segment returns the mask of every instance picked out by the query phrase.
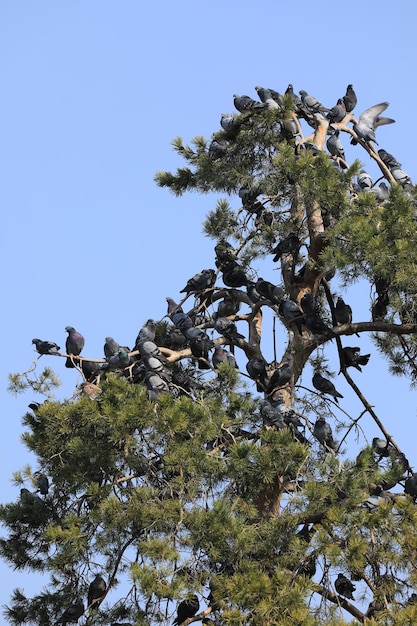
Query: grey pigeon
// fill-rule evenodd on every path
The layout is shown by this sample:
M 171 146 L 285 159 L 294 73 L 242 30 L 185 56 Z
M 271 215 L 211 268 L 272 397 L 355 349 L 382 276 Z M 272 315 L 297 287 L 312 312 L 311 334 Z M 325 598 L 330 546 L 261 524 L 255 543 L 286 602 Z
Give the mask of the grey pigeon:
M 231 341 L 237 341 L 240 339 L 244 339 L 244 335 L 240 334 L 237 330 L 235 322 L 226 317 L 224 317 L 215 312 L 213 315 L 214 325 L 214 329 L 220 334 Z
M 342 349 L 342 356 L 345 367 L 353 367 L 357 369 L 361 372 L 361 366 L 366 366 L 370 358 L 370 354 L 362 355 L 360 353 L 360 347 L 351 347 L 347 346 Z
M 187 619 L 193 617 L 198 612 L 199 608 L 199 601 L 197 596 L 194 594 L 188 598 L 180 602 L 177 607 L 177 614 L 176 618 L 173 623 L 173 626 L 178 626 L 183 623 Z
M 372 106 L 365 110 L 359 117 L 359 121 L 353 125 L 353 129 L 361 140 L 365 141 L 372 141 L 378 145 L 374 131 L 379 126 L 393 123 L 396 121 L 390 118 L 381 117 L 381 113 L 389 106 L 389 102 L 384 102 Z M 352 140 L 354 144 L 357 141 Z
M 227 151 L 228 143 L 226 140 L 217 139 L 213 139 L 210 144 L 208 150 L 208 154 L 215 160 L 225 155 Z
M 333 383 L 328 379 L 324 377 L 317 371 L 313 374 L 312 382 L 314 387 L 319 391 L 326 394 L 330 395 L 334 398 L 337 403 L 339 398 L 343 398 L 343 395 L 338 392 L 335 387 Z
M 366 171 L 362 170 L 361 170 L 357 177 L 357 184 L 360 191 L 363 191 L 368 190 L 372 188 L 373 184 L 372 178 L 370 176 Z
M 240 112 L 244 112 L 250 110 L 256 110 L 263 109 L 267 108 L 267 104 L 265 103 L 258 102 L 250 97 L 251 96 L 234 94 L 233 96 L 233 100 L 235 108 Z
M 339 573 L 337 578 L 335 582 L 335 586 L 336 592 L 340 595 L 352 600 L 354 600 L 353 593 L 356 588 L 350 580 L 343 574 Z
M 234 297 L 233 294 L 227 294 L 218 304 L 217 313 L 221 316 L 226 317 L 237 314 L 241 306 L 240 300 Z
M 36 481 L 36 485 L 40 494 L 43 495 L 47 495 L 49 490 L 49 480 L 47 476 L 43 473 L 41 472 L 36 472 L 34 475 Z
M 330 426 L 323 417 L 319 417 L 316 421 L 313 430 L 313 434 L 320 443 L 325 446 L 333 450 L 336 448 L 336 444 L 333 438 L 332 430 Z
M 389 457 L 390 451 L 390 446 L 389 442 L 385 439 L 380 438 L 378 437 L 374 437 L 372 441 L 372 447 L 375 452 L 381 457 Z
M 203 269 L 202 271 L 196 274 L 191 278 L 187 282 L 186 286 L 179 293 L 185 293 L 188 295 L 192 293 L 199 293 L 213 286 L 215 282 L 216 278 L 216 272 L 212 269 Z
M 260 413 L 265 422 L 269 425 L 271 425 L 278 429 L 282 429 L 287 428 L 287 424 L 285 423 L 284 418 L 280 410 L 274 406 L 267 400 L 261 400 L 260 405 Z
M 44 341 L 37 338 L 32 339 L 32 344 L 35 344 L 35 347 L 38 353 L 42 355 L 51 354 L 59 354 L 60 348 L 55 342 L 48 341 Z
M 345 303 L 342 297 L 338 297 L 335 307 L 335 318 L 338 325 L 349 324 L 352 322 L 352 310 L 351 306 Z
M 329 121 L 330 124 L 335 123 L 339 123 L 343 120 L 346 115 L 346 108 L 343 98 L 339 98 L 335 106 L 331 108 L 326 117 Z
M 301 100 L 303 104 L 310 113 L 329 112 L 329 109 L 324 106 L 318 99 L 313 96 L 309 95 L 305 90 L 300 90 L 299 93 L 301 97 Z
M 333 329 L 324 322 L 321 318 L 316 315 L 306 315 L 304 322 L 305 326 L 308 328 L 313 335 L 324 335 L 328 339 L 333 339 L 335 336 Z
M 288 299 L 281 302 L 279 306 L 279 312 L 290 327 L 294 323 L 301 335 L 301 324 L 304 319 L 304 315 L 302 311 L 294 301 Z
M 237 114 L 231 114 L 223 113 L 221 116 L 220 123 L 221 127 L 227 132 L 231 131 L 235 128 L 237 118 Z
M 366 190 L 369 192 L 374 194 L 377 201 L 381 203 L 383 203 L 387 198 L 389 194 L 389 188 L 386 183 L 383 181 L 376 187 L 371 187 L 373 188 Z
M 156 325 L 154 319 L 148 319 L 140 329 L 136 339 L 135 346 L 136 350 L 136 345 L 141 339 L 145 338 L 151 341 L 155 341 L 156 331 Z
M 221 363 L 226 363 L 230 364 L 233 368 L 238 368 L 235 358 L 233 354 L 226 350 L 220 345 L 216 345 L 212 357 L 212 364 L 216 370 Z
M 120 369 L 124 369 L 130 365 L 130 359 L 129 354 L 127 350 L 123 348 L 119 348 L 118 352 L 107 359 L 109 369 L 114 370 Z
M 139 341 L 136 347 L 142 357 L 144 358 L 152 356 L 158 358 L 162 358 L 162 355 L 157 345 L 152 341 L 142 337 Z
M 64 625 L 68 623 L 76 623 L 85 611 L 83 602 L 81 598 L 77 598 L 64 612 L 61 617 L 57 620 L 55 624 L 62 624 Z
M 417 499 L 417 473 L 413 473 L 412 475 L 408 477 L 405 481 L 405 485 L 404 492 L 409 495 L 415 500 Z
M 114 355 L 118 353 L 120 347 L 117 341 L 115 341 L 112 337 L 108 336 L 105 339 L 104 349 L 104 353 L 105 357 L 107 360 Z
M 292 371 L 290 363 L 284 363 L 276 369 L 269 380 L 266 390 L 267 394 L 272 394 L 275 390 L 284 386 L 291 380 L 292 376 Z
M 383 149 L 379 149 L 378 154 L 385 165 L 390 169 L 401 168 L 402 165 L 394 156 Z
M 68 355 L 78 356 L 81 352 L 84 346 L 85 342 L 83 335 L 77 331 L 74 327 L 70 326 L 66 326 L 65 330 L 68 334 L 66 341 L 66 351 Z M 74 366 L 73 362 L 71 358 L 67 357 L 65 365 L 68 368 L 73 368 Z
M 377 509 L 383 504 L 392 501 L 392 498 L 389 492 L 383 491 L 382 487 L 379 484 L 372 492 L 367 499 L 362 502 L 359 506 L 363 509 L 367 509 L 369 512 L 373 512 Z
M 90 584 L 88 590 L 87 607 L 97 607 L 100 602 L 101 601 L 106 590 L 107 586 L 103 578 L 98 573 Z
M 346 92 L 344 96 L 343 95 L 343 100 L 346 110 L 347 113 L 351 112 L 356 107 L 357 103 L 357 97 L 352 84 L 349 84 L 346 89 Z
M 399 168 L 393 168 L 392 170 L 391 168 L 391 173 L 396 182 L 400 184 L 401 186 L 406 187 L 412 186 L 412 181 L 409 175 L 401 169 Z
M 282 96 L 277 92 L 272 92 L 270 89 L 259 87 L 261 86 L 256 86 L 255 89 L 261 101 L 266 104 L 269 110 L 279 109 L 282 104 Z M 276 94 L 274 98 L 273 93 Z
M 326 145 L 329 152 L 333 157 L 340 158 L 346 162 L 345 152 L 343 146 L 342 142 L 339 137 L 340 133 L 339 130 L 337 130 L 331 134 L 327 140 Z

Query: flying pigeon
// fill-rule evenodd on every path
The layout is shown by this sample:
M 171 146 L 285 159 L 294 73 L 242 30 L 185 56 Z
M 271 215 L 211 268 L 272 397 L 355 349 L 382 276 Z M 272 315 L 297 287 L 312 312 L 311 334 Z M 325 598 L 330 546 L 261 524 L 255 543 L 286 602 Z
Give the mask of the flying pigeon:
M 329 112 L 329 109 L 324 106 L 318 99 L 313 96 L 309 95 L 305 90 L 300 90 L 299 93 L 301 97 L 301 101 L 306 108 L 308 112 L 312 113 L 325 112 Z
M 187 282 L 186 286 L 179 293 L 186 293 L 188 297 L 189 293 L 198 293 L 213 286 L 216 278 L 216 272 L 212 269 L 203 269 L 202 271 L 196 274 L 191 278 Z
M 343 95 L 343 100 L 346 110 L 347 113 L 351 112 L 356 107 L 357 101 L 357 97 L 352 84 L 349 84 L 346 89 L 346 92 L 344 96 Z
M 316 421 L 313 430 L 313 434 L 319 442 L 329 448 L 334 450 L 336 448 L 336 444 L 333 438 L 332 430 L 330 426 L 323 417 L 319 417 Z
M 216 345 L 212 357 L 212 363 L 214 368 L 217 369 L 219 364 L 227 362 L 234 368 L 238 368 L 236 360 L 233 354 L 226 350 L 220 345 Z
M 319 391 L 326 394 L 330 395 L 334 398 L 337 403 L 339 398 L 343 398 L 343 395 L 338 392 L 332 382 L 324 377 L 317 371 L 313 374 L 312 382 L 314 387 Z
M 342 356 L 345 367 L 355 367 L 358 371 L 362 371 L 360 366 L 366 366 L 370 358 L 370 354 L 364 355 L 360 355 L 360 347 L 347 347 L 342 348 Z
M 393 123 L 396 121 L 390 118 L 382 117 L 379 115 L 389 106 L 389 102 L 383 102 L 372 106 L 365 110 L 359 117 L 359 121 L 353 124 L 353 129 L 361 140 L 366 141 L 372 141 L 378 145 L 374 131 L 379 126 Z M 352 139 L 353 144 L 357 142 Z
M 35 344 L 36 351 L 41 355 L 50 354 L 59 354 L 60 348 L 55 342 L 45 341 L 41 340 L 37 338 L 32 339 L 32 344 Z
M 338 325 L 349 324 L 352 322 L 352 310 L 351 306 L 345 303 L 342 297 L 338 297 L 335 307 L 335 318 Z
M 194 616 L 198 612 L 199 608 L 199 601 L 197 596 L 194 594 L 188 598 L 180 602 L 177 607 L 177 616 L 173 623 L 173 626 L 178 626 L 184 622 L 187 619 Z
M 65 625 L 68 623 L 76 623 L 81 616 L 84 612 L 84 606 L 83 602 L 81 598 L 77 598 L 64 612 L 61 617 L 57 620 L 55 624 L 61 624 Z
M 350 580 L 343 574 L 339 573 L 337 578 L 335 582 L 335 586 L 336 592 L 340 595 L 352 600 L 354 600 L 353 593 L 356 588 Z
M 97 607 L 102 599 L 107 587 L 107 586 L 103 578 L 98 574 L 97 574 L 92 582 L 90 583 L 88 591 L 87 606 L 90 607 Z
M 105 338 L 104 351 L 105 358 L 108 360 L 111 357 L 118 353 L 120 347 L 117 341 L 116 341 L 111 337 L 109 336 Z
M 69 333 L 66 340 L 66 351 L 68 355 L 78 356 L 81 352 L 84 346 L 85 342 L 83 335 L 77 331 L 74 327 L 70 326 L 66 326 L 65 331 Z M 68 368 L 73 368 L 74 366 L 72 359 L 69 357 L 67 357 L 65 365 Z

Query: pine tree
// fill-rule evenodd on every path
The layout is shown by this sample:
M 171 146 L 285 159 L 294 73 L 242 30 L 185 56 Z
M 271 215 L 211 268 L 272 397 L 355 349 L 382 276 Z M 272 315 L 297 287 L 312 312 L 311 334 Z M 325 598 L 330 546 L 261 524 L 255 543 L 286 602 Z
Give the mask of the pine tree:
M 213 266 L 184 279 L 184 290 L 168 301 L 168 317 L 156 322 L 145 319 L 132 350 L 106 338 L 106 357 L 62 354 L 55 343 L 36 343 L 39 356 L 28 372 L 9 376 L 12 391 L 35 390 L 46 398 L 24 414 L 24 444 L 37 456 L 39 467 L 15 472 L 21 498 L 0 508 L 7 535 L 0 542 L 0 555 L 15 568 L 49 574 L 49 584 L 33 599 L 16 589 L 4 614 L 10 625 L 70 623 L 146 625 L 199 622 L 220 625 L 414 624 L 416 620 L 417 475 L 356 380 L 371 356 L 360 352 L 360 335 L 370 333 L 381 357 L 388 359 L 392 373 L 416 380 L 417 341 L 416 296 L 417 237 L 415 188 L 394 157 L 363 136 L 351 110 L 340 122 L 297 101 L 288 89 L 284 96 L 257 87 L 261 101 L 235 100 L 239 112 L 221 118 L 221 126 L 208 141 L 198 136 L 188 146 L 178 137 L 172 144 L 187 165 L 174 173 L 158 172 L 156 182 L 179 196 L 188 191 L 223 194 L 204 222 L 204 234 L 213 239 Z M 71 400 L 52 398 L 57 381 L 49 361 L 67 357 L 84 379 Z M 329 139 L 349 138 L 360 158 L 366 157 L 380 169 L 384 183 L 377 186 L 363 170 L 359 158 L 348 165 L 344 152 L 336 153 Z M 349 305 L 349 284 L 356 279 L 371 285 L 370 319 L 357 320 Z M 342 378 L 364 407 L 359 416 L 349 413 L 349 401 L 337 389 Z M 38 373 L 40 358 L 49 365 Z M 365 417 L 374 425 L 364 431 Z

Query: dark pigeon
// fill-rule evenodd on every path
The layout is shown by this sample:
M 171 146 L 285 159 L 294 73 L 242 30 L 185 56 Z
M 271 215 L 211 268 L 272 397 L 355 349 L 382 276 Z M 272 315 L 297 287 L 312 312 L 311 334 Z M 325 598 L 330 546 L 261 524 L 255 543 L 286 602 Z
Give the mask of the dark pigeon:
M 379 149 L 378 154 L 381 159 L 386 166 L 391 170 L 392 169 L 401 168 L 402 165 L 394 156 L 383 149 Z
M 335 586 L 336 592 L 340 595 L 352 600 L 354 600 L 353 593 L 356 588 L 350 580 L 343 574 L 339 573 L 337 578 L 335 582 Z
M 199 601 L 197 596 L 194 594 L 188 598 L 182 601 L 178 605 L 177 610 L 177 614 L 176 618 L 173 623 L 173 626 L 178 626 L 183 623 L 187 619 L 193 617 L 198 612 L 199 608 Z
M 289 326 L 290 326 L 294 323 L 301 335 L 301 325 L 304 320 L 304 315 L 302 311 L 294 301 L 288 299 L 281 302 L 279 306 L 279 312 Z
M 330 449 L 335 450 L 336 446 L 333 436 L 332 430 L 330 426 L 323 417 L 319 417 L 316 421 L 313 430 L 313 434 L 320 443 Z
M 339 398 L 343 398 L 343 395 L 339 393 L 336 389 L 334 385 L 331 381 L 324 377 L 318 372 L 316 371 L 313 376 L 312 381 L 314 387 L 319 391 L 326 394 L 330 395 L 334 398 L 337 403 Z
M 103 578 L 98 574 L 97 574 L 92 582 L 90 583 L 88 591 L 87 606 L 92 608 L 98 606 L 103 598 L 104 594 L 106 590 L 107 586 Z
M 226 154 L 228 145 L 229 145 L 227 141 L 223 139 L 224 140 L 217 139 L 213 139 L 209 145 L 208 152 L 209 156 L 216 160 L 222 157 Z
M 246 369 L 249 375 L 256 383 L 258 392 L 264 391 L 268 383 L 266 368 L 267 362 L 263 359 L 257 358 L 253 358 L 248 361 L 246 365 Z
M 38 353 L 42 355 L 50 354 L 54 355 L 55 354 L 59 354 L 60 350 L 60 346 L 58 346 L 55 342 L 45 341 L 41 340 L 37 338 L 32 339 L 32 344 L 35 344 L 35 347 Z
M 47 495 L 49 490 L 49 480 L 47 476 L 43 473 L 41 472 L 36 472 L 34 475 L 36 483 L 37 488 L 40 494 L 43 495 Z
M 279 241 L 277 245 L 271 251 L 274 255 L 273 262 L 277 262 L 283 254 L 294 253 L 298 254 L 301 245 L 301 241 L 296 233 L 291 233 Z
M 117 341 L 115 341 L 112 337 L 108 336 L 105 339 L 104 349 L 104 353 L 105 357 L 107 360 L 111 357 L 118 353 L 120 347 Z
M 389 106 L 389 102 L 384 102 L 372 106 L 365 110 L 360 116 L 358 122 L 353 124 L 353 129 L 361 140 L 366 141 L 372 141 L 378 145 L 375 134 L 375 129 L 379 126 L 393 123 L 396 121 L 390 118 L 381 117 L 381 113 Z M 352 139 L 353 144 L 357 142 Z
M 280 285 L 275 285 L 269 281 L 259 278 L 255 285 L 256 290 L 264 299 L 268 300 L 273 304 L 279 305 L 281 302 L 285 294 L 285 290 Z
M 318 306 L 315 298 L 310 292 L 306 292 L 303 296 L 300 301 L 300 305 L 302 310 L 305 315 L 313 316 L 317 314 Z
M 66 351 L 68 355 L 78 356 L 81 352 L 84 346 L 85 342 L 83 335 L 77 331 L 74 327 L 70 326 L 66 326 L 65 330 L 68 334 L 66 341 Z M 72 358 L 67 357 L 65 365 L 68 368 L 73 368 L 74 366 Z
M 246 286 L 246 290 L 249 298 L 253 304 L 255 304 L 262 300 L 262 296 L 257 289 L 256 284 L 256 283 L 252 281 L 248 281 L 247 285 Z
M 406 479 L 405 482 L 404 492 L 409 495 L 415 500 L 417 499 L 417 473 L 414 473 Z
M 313 113 L 329 112 L 329 109 L 324 106 L 318 99 L 313 96 L 309 95 L 305 90 L 300 90 L 299 93 L 301 97 L 301 101 L 308 112 Z
M 267 400 L 261 400 L 260 405 L 260 413 L 267 425 L 271 425 L 278 429 L 282 429 L 287 428 L 287 424 L 285 423 L 284 418 L 280 410 L 274 406 Z
M 356 107 L 357 103 L 357 97 L 352 84 L 349 84 L 346 89 L 346 93 L 343 97 L 343 101 L 346 109 L 346 112 L 349 113 Z
M 360 366 L 366 366 L 370 358 L 370 354 L 364 355 L 360 355 L 360 347 L 347 347 L 342 348 L 342 352 L 343 362 L 346 367 L 355 367 L 358 371 L 362 371 Z
M 221 267 L 223 281 L 225 285 L 229 287 L 236 288 L 244 286 L 248 284 L 248 279 L 242 267 L 235 261 L 229 261 Z
M 213 315 L 214 325 L 214 329 L 220 334 L 231 341 L 237 342 L 240 339 L 244 339 L 244 335 L 240 334 L 237 330 L 237 327 L 234 321 L 230 320 L 229 318 L 220 316 L 216 311 Z
M 227 363 L 233 367 L 238 368 L 236 360 L 233 354 L 226 350 L 220 345 L 216 345 L 212 357 L 212 364 L 216 370 L 221 363 Z
M 333 339 L 335 336 L 333 329 L 329 326 L 320 318 L 316 315 L 306 315 L 304 322 L 305 326 L 308 328 L 313 335 L 324 335 L 328 339 Z
M 269 380 L 266 390 L 268 395 L 272 394 L 275 390 L 284 386 L 291 381 L 292 375 L 292 371 L 290 363 L 285 363 L 276 369 Z
M 81 598 L 77 598 L 64 612 L 61 617 L 57 620 L 55 624 L 61 624 L 65 625 L 68 623 L 76 623 L 85 611 L 83 602 Z
M 251 110 L 260 110 L 267 108 L 268 105 L 265 103 L 259 102 L 246 95 L 242 95 L 234 94 L 233 96 L 233 100 L 235 108 L 240 112 Z
M 187 282 L 186 286 L 179 293 L 185 293 L 188 295 L 192 293 L 199 293 L 213 286 L 215 282 L 216 278 L 216 274 L 215 270 L 211 269 L 203 269 L 202 271 L 196 274 L 191 278 Z
M 352 310 L 351 306 L 345 303 L 342 297 L 338 297 L 335 307 L 335 318 L 338 325 L 349 324 L 352 322 Z
M 256 86 L 255 89 L 261 102 L 267 104 L 267 108 L 271 110 L 277 109 L 281 108 L 283 101 L 283 97 L 277 91 L 273 90 L 259 86 Z
M 231 316 L 237 314 L 241 306 L 240 300 L 234 297 L 232 293 L 224 297 L 218 304 L 217 313 L 221 316 L 226 317 Z
M 339 98 L 335 106 L 331 108 L 326 117 L 329 121 L 330 124 L 335 123 L 339 123 L 343 120 L 346 115 L 346 107 L 343 98 Z

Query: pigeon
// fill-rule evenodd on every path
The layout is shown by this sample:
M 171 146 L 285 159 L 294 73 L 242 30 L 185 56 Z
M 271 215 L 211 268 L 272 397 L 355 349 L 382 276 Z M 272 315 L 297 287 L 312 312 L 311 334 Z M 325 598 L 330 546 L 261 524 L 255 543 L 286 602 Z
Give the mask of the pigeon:
M 306 292 L 303 296 L 300 301 L 300 305 L 302 310 L 304 314 L 309 315 L 316 315 L 317 311 L 317 302 L 313 296 L 310 292 Z
M 293 84 L 289 84 L 285 92 L 285 95 L 289 96 L 289 97 L 293 103 L 295 111 L 296 110 L 300 109 L 299 108 L 303 109 L 302 104 L 302 102 L 298 95 L 294 92 Z
M 137 349 L 136 346 L 141 339 L 145 338 L 151 341 L 155 341 L 156 331 L 156 325 L 154 319 L 148 319 L 145 323 L 141 328 L 137 336 L 135 343 L 135 350 Z
M 264 299 L 269 300 L 273 304 L 279 305 L 281 302 L 285 294 L 285 290 L 280 286 L 275 285 L 269 281 L 259 278 L 255 284 L 256 290 Z
M 343 97 L 343 101 L 346 109 L 346 112 L 349 113 L 356 107 L 357 101 L 357 97 L 352 84 L 349 84 L 346 89 L 346 93 Z
M 275 390 L 284 386 L 291 380 L 292 376 L 292 369 L 289 363 L 285 363 L 277 368 L 274 372 L 269 380 L 266 390 L 268 395 L 272 394 Z
M 337 104 L 329 110 L 328 114 L 326 115 L 326 119 L 328 119 L 330 124 L 334 123 L 338 123 L 342 121 L 346 115 L 346 107 L 343 98 L 337 99 Z
M 386 166 L 390 169 L 401 168 L 402 165 L 394 156 L 383 149 L 379 149 L 378 154 L 381 159 Z
M 342 348 L 342 354 L 343 362 L 345 367 L 355 367 L 358 371 L 362 372 L 361 366 L 366 366 L 371 356 L 370 354 L 364 355 L 360 355 L 360 347 L 351 347 L 347 346 L 347 347 Z
M 338 325 L 349 324 L 352 322 L 352 310 L 351 306 L 345 303 L 342 297 L 338 297 L 335 307 L 334 314 L 335 312 L 335 318 Z
M 309 95 L 305 90 L 300 90 L 299 93 L 301 97 L 301 100 L 308 112 L 312 113 L 325 112 L 329 112 L 329 109 L 324 106 L 318 99 L 313 96 Z
M 233 367 L 237 369 L 238 368 L 236 360 L 233 354 L 226 350 L 220 345 L 216 345 L 212 357 L 212 364 L 216 370 L 221 363 L 228 363 Z
M 104 351 L 105 358 L 108 360 L 113 356 L 118 353 L 120 345 L 111 337 L 109 336 L 105 338 Z
M 41 495 L 47 495 L 49 490 L 49 480 L 47 476 L 43 473 L 41 472 L 37 472 L 33 475 L 35 476 L 36 485 L 38 490 Z
M 268 380 L 266 370 L 266 366 L 267 364 L 265 360 L 261 358 L 253 358 L 248 361 L 246 365 L 246 369 L 249 375 L 256 383 L 258 392 L 265 390 Z
M 235 108 L 240 112 L 251 110 L 256 110 L 268 108 L 266 103 L 259 102 L 251 98 L 250 96 L 244 95 L 233 94 L 233 100 Z
M 279 93 L 273 90 L 259 86 L 256 86 L 255 89 L 260 99 L 263 103 L 267 104 L 267 108 L 270 110 L 278 109 L 282 106 L 283 98 Z
M 316 315 L 306 315 L 304 322 L 305 326 L 308 328 L 313 335 L 324 335 L 328 339 L 333 339 L 335 336 L 333 329 L 329 326 L 322 320 Z
M 196 274 L 191 278 L 187 282 L 186 286 L 179 293 L 186 293 L 188 297 L 188 295 L 192 293 L 199 293 L 213 286 L 215 282 L 216 278 L 216 274 L 215 270 L 211 269 L 203 269 L 202 271 Z
M 339 130 L 337 130 L 331 134 L 327 140 L 326 145 L 330 155 L 334 157 L 343 159 L 343 161 L 346 161 L 345 153 L 342 142 L 339 137 L 340 133 Z
M 102 599 L 107 587 L 107 586 L 103 578 L 98 574 L 97 574 L 92 582 L 90 583 L 88 591 L 87 606 L 90 607 L 97 607 Z
M 383 181 L 376 187 L 372 187 L 372 188 L 366 191 L 372 193 L 376 196 L 375 197 L 378 202 L 383 203 L 387 198 L 389 194 L 389 188 L 386 183 Z
M 261 294 L 257 291 L 256 284 L 256 283 L 252 281 L 248 281 L 246 288 L 247 294 L 252 303 L 255 304 L 262 300 L 262 298 Z
M 167 313 L 170 318 L 174 324 L 180 330 L 184 333 L 184 330 L 193 326 L 192 319 L 188 315 L 184 313 L 182 307 L 175 302 L 172 298 L 166 297 L 168 305 L 168 309 Z
M 313 434 L 320 443 L 333 450 L 335 450 L 336 446 L 333 436 L 332 430 L 330 426 L 323 417 L 319 417 L 316 421 L 313 430 Z
M 374 437 L 372 441 L 372 447 L 375 452 L 382 458 L 383 457 L 389 457 L 390 451 L 390 446 L 389 442 L 385 439 Z
M 221 267 L 223 281 L 225 285 L 229 287 L 236 288 L 241 287 L 246 285 L 248 281 L 247 277 L 242 267 L 235 261 L 230 261 Z
M 414 473 L 406 479 L 405 482 L 404 492 L 409 495 L 415 500 L 417 499 L 417 473 Z
M 226 317 L 236 315 L 240 309 L 242 303 L 237 298 L 233 297 L 233 294 L 229 294 L 224 297 L 218 304 L 217 313 L 221 316 Z
M 273 262 L 277 262 L 283 254 L 293 253 L 298 254 L 301 245 L 301 241 L 296 233 L 291 233 L 279 241 L 277 245 L 271 251 L 274 255 Z
M 220 140 L 213 139 L 210 144 L 208 150 L 208 154 L 215 160 L 222 157 L 227 152 L 228 142 L 225 140 Z
M 154 390 L 160 392 L 169 392 L 169 387 L 167 383 L 159 374 L 149 370 L 145 375 L 145 381 L 147 386 L 149 390 Z
M 233 114 L 223 113 L 221 116 L 220 123 L 221 127 L 227 132 L 234 130 L 235 125 L 236 127 L 237 114 Z
M 233 246 L 225 240 L 220 240 L 216 245 L 214 249 L 216 256 L 216 266 L 221 267 L 225 264 L 231 261 L 235 261 L 235 254 Z
M 360 191 L 363 191 L 368 190 L 372 188 L 373 184 L 372 178 L 370 177 L 368 173 L 363 170 L 361 170 L 357 177 L 357 184 Z
M 378 145 L 374 131 L 379 126 L 394 123 L 393 119 L 379 116 L 389 106 L 389 102 L 383 102 L 372 106 L 365 110 L 359 117 L 359 121 L 353 124 L 353 129 L 361 140 L 365 141 L 372 141 Z M 354 144 L 357 141 L 352 140 Z
M 339 573 L 335 582 L 335 586 L 336 592 L 340 595 L 352 600 L 354 600 L 353 593 L 356 588 L 350 580 L 343 574 Z
M 66 341 L 66 351 L 68 355 L 78 356 L 81 352 L 84 346 L 85 342 L 83 335 L 77 331 L 74 327 L 70 326 L 66 326 L 65 330 L 68 334 Z M 73 368 L 74 366 L 73 360 L 69 357 L 67 357 L 65 365 L 68 368 Z
M 301 335 L 301 324 L 304 319 L 304 315 L 302 311 L 294 301 L 288 299 L 281 302 L 279 306 L 279 312 L 290 327 L 294 323 Z
M 287 428 L 287 424 L 285 423 L 284 418 L 280 410 L 274 406 L 267 400 L 261 400 L 260 405 L 260 413 L 262 417 L 268 425 L 271 425 L 278 429 L 282 429 Z
M 212 341 L 204 331 L 200 331 L 201 334 L 193 338 L 190 342 L 190 346 L 191 352 L 194 357 L 198 359 L 198 365 L 199 369 L 210 369 L 210 366 L 208 362 L 209 351 L 214 345 Z
M 34 344 L 37 352 L 42 355 L 50 354 L 54 355 L 55 354 L 59 354 L 60 350 L 60 346 L 59 346 L 54 342 L 48 341 L 44 341 L 37 338 L 32 339 L 32 344 Z
M 330 395 L 334 398 L 337 403 L 339 398 L 343 398 L 343 395 L 338 392 L 332 382 L 324 377 L 317 371 L 313 374 L 312 382 L 314 387 L 319 391 L 326 394 Z
M 129 366 L 130 362 L 129 354 L 127 350 L 123 348 L 119 348 L 118 352 L 107 359 L 108 369 L 113 370 L 124 369 Z
M 383 320 L 387 314 L 388 310 L 384 299 L 379 296 L 371 308 L 372 321 L 376 321 Z
M 194 616 L 198 612 L 199 608 L 199 601 L 197 596 L 194 594 L 188 598 L 180 602 L 177 607 L 177 616 L 173 623 L 173 626 L 178 626 L 184 622 L 187 619 Z
M 213 315 L 214 325 L 214 329 L 220 334 L 231 341 L 237 341 L 240 339 L 244 339 L 244 335 L 240 334 L 237 330 L 237 326 L 233 321 L 226 317 L 224 317 L 215 312 Z
M 395 181 L 401 185 L 403 187 L 412 186 L 412 181 L 409 175 L 401 169 L 399 168 L 393 168 L 392 170 L 391 168 L 391 173 Z
M 77 598 L 64 612 L 61 617 L 57 620 L 55 624 L 61 624 L 65 625 L 68 623 L 76 623 L 80 617 L 81 617 L 85 610 L 83 602 L 81 598 Z
M 381 485 L 378 485 L 372 492 L 365 501 L 358 506 L 363 509 L 366 509 L 370 512 L 372 512 L 379 508 L 382 504 L 393 501 L 390 493 L 383 490 Z

